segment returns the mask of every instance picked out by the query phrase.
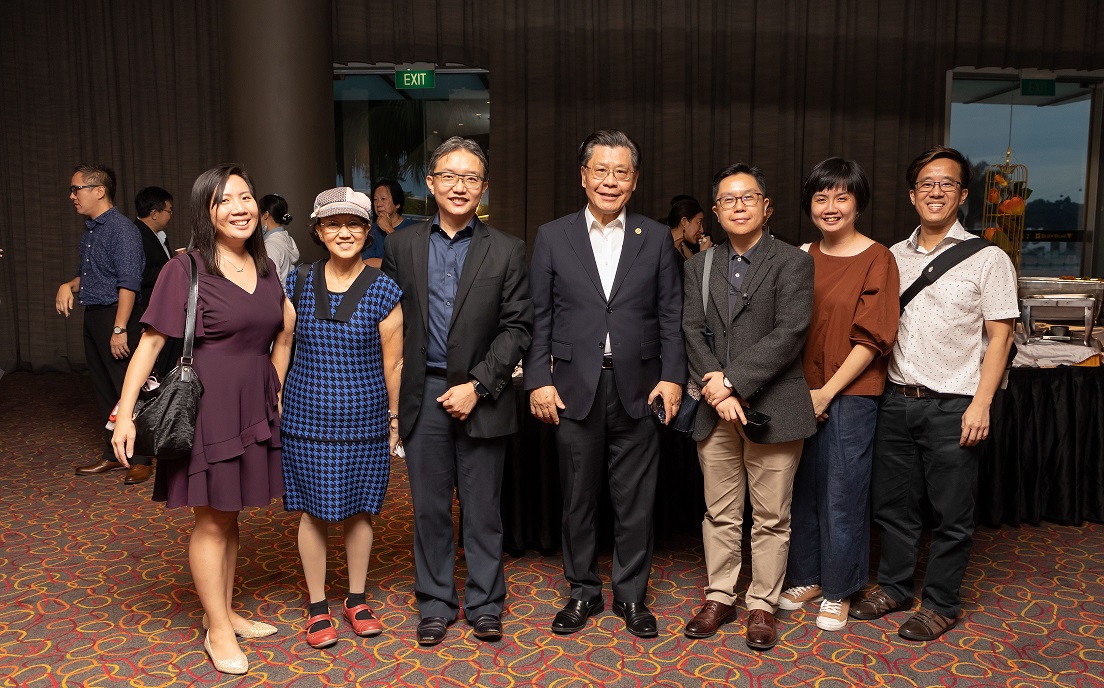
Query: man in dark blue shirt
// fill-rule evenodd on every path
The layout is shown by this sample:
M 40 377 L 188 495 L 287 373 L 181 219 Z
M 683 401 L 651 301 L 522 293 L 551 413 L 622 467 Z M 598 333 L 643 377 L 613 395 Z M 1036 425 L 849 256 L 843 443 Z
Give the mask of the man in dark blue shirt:
M 455 542 L 451 512 L 455 485 L 462 505 L 464 549 L 468 575 L 464 590 L 464 613 L 477 639 L 494 642 L 502 637 L 501 614 L 505 599 L 500 492 L 507 439 L 518 427 L 516 391 L 511 376 L 531 340 L 533 316 L 523 242 L 484 225 L 475 214 L 487 185 L 487 159 L 475 141 L 454 137 L 442 144 L 431 157 L 427 182 L 439 209 L 433 219 L 391 234 L 386 241 L 382 268 L 403 290 L 404 356 L 398 424 L 405 448 L 414 512 L 415 595 L 421 617 L 416 636 L 422 646 L 441 643 L 460 608 L 455 582 Z
M 59 287 L 55 304 L 57 312 L 68 317 L 74 306 L 74 299 L 85 307 L 84 328 L 85 351 L 99 410 L 99 422 L 106 423 L 119 397 L 131 352 L 137 345 L 142 330 L 133 310 L 139 293 L 145 263 L 141 237 L 136 226 L 114 207 L 115 175 L 111 169 L 100 165 L 81 164 L 75 169 L 69 189 L 69 196 L 79 214 L 87 218 L 79 249 L 80 261 L 74 278 Z M 95 475 L 124 467 L 115 458 L 110 443 L 111 434 L 105 430 L 105 444 L 102 459 L 92 464 L 75 468 L 78 475 Z

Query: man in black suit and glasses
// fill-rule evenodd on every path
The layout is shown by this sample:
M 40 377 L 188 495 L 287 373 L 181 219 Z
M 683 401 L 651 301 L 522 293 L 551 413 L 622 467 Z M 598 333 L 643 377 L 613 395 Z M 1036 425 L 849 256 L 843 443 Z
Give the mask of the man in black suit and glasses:
M 431 157 L 426 181 L 439 210 L 432 220 L 389 235 L 381 267 L 403 290 L 404 350 L 398 430 L 405 446 L 414 513 L 415 593 L 421 617 L 416 637 L 421 645 L 441 643 L 460 608 L 454 582 L 455 546 L 451 513 L 454 486 L 458 487 L 463 516 L 464 551 L 468 570 L 463 611 L 477 638 L 492 642 L 502 638 L 501 614 L 505 598 L 500 493 L 507 438 L 519 428 L 512 373 L 530 343 L 533 318 L 523 242 L 487 226 L 476 217 L 476 209 L 487 187 L 487 159 L 476 142 L 454 136 L 440 145 Z

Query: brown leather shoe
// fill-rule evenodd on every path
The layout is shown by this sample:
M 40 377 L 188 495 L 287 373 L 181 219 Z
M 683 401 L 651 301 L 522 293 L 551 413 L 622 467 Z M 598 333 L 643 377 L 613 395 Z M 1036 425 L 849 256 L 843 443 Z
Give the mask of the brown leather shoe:
M 771 612 L 759 609 L 754 609 L 749 612 L 746 631 L 746 643 L 750 648 L 760 651 L 770 650 L 777 644 L 777 631 L 774 616 Z
M 944 616 L 922 605 L 898 630 L 899 636 L 908 640 L 919 641 L 933 641 L 949 630 L 955 627 L 957 623 L 957 618 Z
M 684 632 L 687 637 L 694 638 L 707 638 L 713 636 L 721 626 L 738 618 L 738 612 L 734 605 L 729 605 L 712 600 L 707 600 L 701 609 L 686 626 Z
M 150 465 L 138 464 L 132 464 L 127 471 L 124 481 L 124 485 L 133 485 L 142 483 L 149 479 L 152 472 Z
M 102 458 L 95 463 L 75 468 L 75 474 L 84 476 L 93 475 L 97 475 L 114 470 L 118 470 L 125 467 L 118 461 L 105 459 Z
M 853 603 L 849 610 L 849 617 L 861 620 L 873 620 L 895 611 L 907 610 L 911 606 L 911 602 L 907 604 L 898 602 L 893 598 L 879 585 L 863 593 L 857 602 Z

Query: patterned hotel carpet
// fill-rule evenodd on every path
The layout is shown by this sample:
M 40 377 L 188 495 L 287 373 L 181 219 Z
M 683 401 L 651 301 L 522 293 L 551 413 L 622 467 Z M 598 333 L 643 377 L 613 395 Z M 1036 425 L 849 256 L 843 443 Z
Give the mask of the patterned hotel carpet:
M 680 630 L 700 602 L 703 566 L 700 541 L 692 537 L 658 546 L 650 602 L 660 619 L 661 638 L 651 641 L 636 640 L 609 611 L 576 636 L 556 637 L 546 630 L 566 590 L 557 558 L 531 556 L 508 560 L 507 638 L 494 646 L 475 642 L 465 624 L 454 625 L 447 642 L 433 650 L 414 643 L 410 510 L 404 472 L 398 463 L 385 512 L 378 518 L 368 591 L 388 631 L 376 639 L 358 639 L 341 623 L 339 644 L 327 651 L 312 650 L 300 637 L 304 595 L 295 542 L 295 519 L 276 504 L 243 516 L 237 601 L 247 614 L 279 625 L 279 636 L 242 643 L 253 668 L 246 678 L 218 675 L 201 650 L 200 611 L 185 564 L 189 512 L 165 510 L 149 501 L 150 484 L 125 489 L 121 473 L 89 479 L 74 477 L 71 466 L 94 458 L 96 435 L 87 380 L 79 376 L 11 374 L 0 380 L 0 521 L 4 526 L 0 551 L 0 686 L 320 686 L 325 685 L 406 686 L 726 686 L 1104 686 L 1104 526 L 979 530 L 966 580 L 966 616 L 958 628 L 929 645 L 909 644 L 894 634 L 902 615 L 869 623 L 850 623 L 842 633 L 823 633 L 814 628 L 814 607 L 783 617 L 783 640 L 773 652 L 749 651 L 736 624 L 710 640 L 691 641 Z M 347 587 L 340 577 L 331 584 L 334 599 Z

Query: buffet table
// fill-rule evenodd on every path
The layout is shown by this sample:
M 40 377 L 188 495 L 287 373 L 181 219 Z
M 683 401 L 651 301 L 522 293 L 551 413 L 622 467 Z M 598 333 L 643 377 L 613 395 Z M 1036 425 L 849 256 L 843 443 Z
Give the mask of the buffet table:
M 1011 371 L 1008 389 L 997 395 L 992 409 L 991 436 L 982 447 L 977 505 L 978 524 L 989 526 L 1036 524 L 1044 520 L 1062 524 L 1104 523 L 1104 368 L 1061 367 L 1045 369 L 1020 367 Z M 529 549 L 549 553 L 559 550 L 561 507 L 556 449 L 551 427 L 538 422 L 529 414 L 527 395 L 522 393 L 522 430 L 513 437 L 507 454 L 502 495 L 502 508 L 505 551 L 515 555 Z M 702 479 L 693 442 L 664 429 L 661 435 L 661 455 L 655 513 L 655 529 L 657 541 L 676 535 L 699 535 L 703 512 Z M 612 518 L 607 498 L 603 500 L 599 516 L 599 542 L 611 542 Z

